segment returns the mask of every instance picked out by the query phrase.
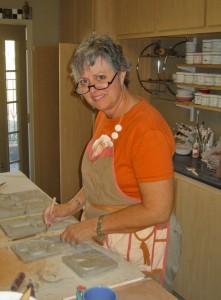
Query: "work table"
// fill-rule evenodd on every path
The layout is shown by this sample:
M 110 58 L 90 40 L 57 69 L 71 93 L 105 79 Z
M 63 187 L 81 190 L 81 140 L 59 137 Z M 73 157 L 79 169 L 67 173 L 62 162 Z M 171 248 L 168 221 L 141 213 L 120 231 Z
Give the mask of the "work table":
M 82 285 L 89 287 L 99 285 L 108 286 L 116 290 L 119 300 L 132 299 L 143 300 L 149 298 L 153 300 L 175 300 L 176 298 L 160 286 L 160 284 L 150 278 L 144 278 L 144 274 L 134 265 L 128 262 L 117 254 L 90 243 L 90 247 L 99 251 L 115 261 L 118 266 L 105 272 L 94 275 L 86 278 L 78 276 L 76 272 L 63 263 L 62 257 L 75 253 L 68 250 L 70 245 L 68 244 L 62 246 L 62 252 L 54 256 L 47 256 L 47 251 L 45 257 L 24 261 L 13 250 L 13 246 L 17 245 L 17 249 L 23 249 L 22 251 L 26 252 L 25 258 L 34 254 L 36 248 L 30 248 L 29 243 L 36 239 L 39 244 L 43 237 L 54 237 L 63 230 L 38 232 L 35 237 L 22 236 L 20 240 L 14 240 L 10 237 L 0 227 L 0 291 L 8 291 L 13 281 L 19 272 L 24 272 L 26 276 L 24 281 L 21 286 L 19 291 L 23 291 L 31 279 L 35 289 L 36 298 L 39 300 L 49 299 L 47 300 L 69 300 L 76 299 L 75 294 L 77 285 Z M 19 172 L 13 173 L 0 173 L 0 183 L 5 183 L 1 186 L 0 195 L 0 203 L 6 201 L 4 196 L 12 194 L 16 197 L 17 204 L 22 191 L 22 199 L 33 190 L 41 190 L 23 174 Z M 10 220 L 13 228 L 17 228 L 20 223 L 16 223 L 19 217 L 14 216 L 5 218 L 3 220 Z M 40 212 L 28 215 L 26 210 L 24 217 L 28 216 L 34 222 L 32 217 L 42 213 Z M 26 246 L 21 247 L 24 241 L 26 241 Z M 28 200 L 32 202 L 33 198 Z M 38 254 L 39 248 L 35 254 Z M 57 250 L 58 244 L 55 245 Z M 80 244 L 74 247 L 80 246 Z
M 193 179 L 216 188 L 221 189 L 221 179 L 214 176 L 210 175 L 205 162 L 204 162 L 199 158 L 193 158 L 190 153 L 190 155 L 183 155 L 175 154 L 174 157 L 174 170 L 175 172 Z M 198 176 L 193 173 L 194 172 L 188 171 L 186 167 L 191 167 L 195 169 L 198 174 Z

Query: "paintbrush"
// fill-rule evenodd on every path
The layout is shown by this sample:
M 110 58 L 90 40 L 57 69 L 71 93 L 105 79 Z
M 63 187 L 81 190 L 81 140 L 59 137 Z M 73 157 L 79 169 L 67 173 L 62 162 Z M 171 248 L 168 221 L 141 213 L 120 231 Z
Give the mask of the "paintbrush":
M 50 206 L 49 217 L 52 213 L 54 208 L 54 206 L 56 202 L 56 198 L 55 197 L 52 199 L 51 208 Z M 48 223 L 47 225 L 46 223 L 46 231 L 48 231 L 49 227 Z

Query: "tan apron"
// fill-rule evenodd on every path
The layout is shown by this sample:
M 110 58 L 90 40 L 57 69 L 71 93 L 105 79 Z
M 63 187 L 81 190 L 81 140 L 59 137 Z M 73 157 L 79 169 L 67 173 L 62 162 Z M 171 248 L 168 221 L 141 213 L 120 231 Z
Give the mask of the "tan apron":
M 106 147 L 98 157 L 92 158 L 92 141 L 90 141 L 84 155 L 82 164 L 83 186 L 87 199 L 84 213 L 86 218 L 91 218 L 110 213 L 136 203 L 140 203 L 140 200 L 128 196 L 121 191 L 116 181 L 114 167 L 114 147 Z M 160 282 L 162 283 L 164 277 L 168 245 L 169 229 L 169 223 L 163 228 L 159 225 L 149 227 L 136 233 L 122 234 L 106 234 L 103 246 L 122 255 L 127 260 L 133 263 L 139 267 L 141 271 L 152 274 L 153 273 L 160 275 Z

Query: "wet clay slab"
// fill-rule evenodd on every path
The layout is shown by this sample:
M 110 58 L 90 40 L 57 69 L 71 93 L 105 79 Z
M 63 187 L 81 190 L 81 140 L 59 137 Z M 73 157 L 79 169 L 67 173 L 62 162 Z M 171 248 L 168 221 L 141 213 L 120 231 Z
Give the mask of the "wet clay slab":
M 91 243 L 83 243 L 78 245 L 73 243 L 65 243 L 61 242 L 59 236 L 55 236 L 53 237 L 45 237 L 27 240 L 18 242 L 12 245 L 11 248 L 16 255 L 24 262 L 29 262 L 48 257 L 53 256 L 60 255 L 77 253 L 81 253 L 91 249 Z
M 100 274 L 101 273 L 106 272 L 117 267 L 117 262 L 103 253 L 95 249 L 90 250 L 83 253 L 76 253 L 68 256 L 64 256 L 62 257 L 62 261 L 76 273 L 79 277 L 83 277 L 84 278 L 89 277 Z
M 31 234 L 35 234 L 39 233 L 44 232 L 46 228 L 43 220 L 42 213 L 38 215 L 33 215 L 20 217 L 16 217 L 12 219 L 8 219 L 0 220 L 0 225 L 2 229 L 7 236 L 11 238 L 25 237 Z M 79 221 L 75 217 L 71 217 L 67 219 L 59 222 L 54 222 L 52 226 L 47 230 L 52 231 L 53 231 L 66 228 L 68 226 Z
M 0 194 L 0 219 L 10 218 L 13 217 L 31 214 L 39 213 L 43 211 L 51 202 L 51 198 L 41 191 L 42 190 L 37 190 L 32 190 L 21 192 L 5 194 Z

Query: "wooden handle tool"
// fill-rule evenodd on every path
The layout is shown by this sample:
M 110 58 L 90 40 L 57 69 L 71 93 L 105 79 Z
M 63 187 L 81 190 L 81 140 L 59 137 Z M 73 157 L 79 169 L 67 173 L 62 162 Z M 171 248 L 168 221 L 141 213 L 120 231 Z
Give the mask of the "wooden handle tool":
M 31 295 L 31 287 L 30 287 L 27 289 L 26 290 L 21 297 L 20 300 L 29 300 Z

